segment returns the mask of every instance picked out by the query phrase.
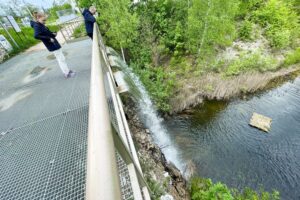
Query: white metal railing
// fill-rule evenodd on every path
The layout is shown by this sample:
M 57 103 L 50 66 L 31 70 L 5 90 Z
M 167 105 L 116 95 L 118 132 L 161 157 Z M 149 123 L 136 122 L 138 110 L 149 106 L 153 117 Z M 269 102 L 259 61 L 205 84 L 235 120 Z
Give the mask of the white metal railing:
M 121 158 L 126 164 L 128 169 L 134 200 L 150 200 L 149 190 L 145 181 L 143 175 L 127 122 L 125 116 L 122 103 L 116 87 L 114 77 L 109 64 L 104 44 L 96 22 L 94 28 L 91 73 L 89 112 L 88 143 L 87 171 L 86 186 L 86 199 L 91 200 L 117 200 L 122 199 L 121 190 L 116 157 L 117 151 Z
M 57 24 L 64 39 L 67 44 L 70 40 L 76 39 L 75 38 L 73 35 L 76 29 L 79 28 L 80 34 L 80 36 L 86 36 L 86 32 L 84 27 L 82 27 L 80 26 L 84 23 L 84 19 L 81 17 L 77 17 L 77 18 L 67 21 L 66 21 L 62 23 L 57 23 Z

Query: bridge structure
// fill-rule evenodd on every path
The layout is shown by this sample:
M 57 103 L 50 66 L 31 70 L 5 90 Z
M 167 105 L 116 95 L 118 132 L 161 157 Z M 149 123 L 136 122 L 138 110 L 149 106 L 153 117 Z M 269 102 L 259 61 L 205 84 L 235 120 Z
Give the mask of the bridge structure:
M 95 25 L 93 43 L 90 39 L 66 44 L 63 48 L 69 66 L 78 73 L 74 78 L 64 79 L 54 57 L 45 50 L 33 52 L 26 52 L 11 59 L 0 65 L 0 200 L 22 200 L 49 199 L 69 200 L 73 199 L 104 200 L 143 200 L 149 200 L 150 196 L 126 119 L 118 88 L 109 61 L 108 54 L 97 25 Z

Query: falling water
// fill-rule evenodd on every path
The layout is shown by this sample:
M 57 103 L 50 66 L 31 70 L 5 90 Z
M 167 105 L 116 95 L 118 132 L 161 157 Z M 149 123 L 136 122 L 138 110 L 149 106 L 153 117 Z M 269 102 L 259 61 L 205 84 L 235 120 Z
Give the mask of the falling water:
M 126 81 L 130 87 L 130 91 L 135 98 L 138 104 L 139 112 L 139 116 L 145 125 L 150 131 L 154 139 L 154 142 L 159 146 L 166 157 L 167 161 L 173 163 L 177 168 L 183 172 L 184 168 L 184 163 L 181 161 L 179 153 L 176 147 L 172 141 L 165 126 L 163 124 L 163 119 L 158 115 L 157 111 L 150 98 L 147 91 L 142 83 L 139 78 L 132 70 L 120 57 L 112 48 L 108 48 L 112 58 L 122 70 L 126 77 Z

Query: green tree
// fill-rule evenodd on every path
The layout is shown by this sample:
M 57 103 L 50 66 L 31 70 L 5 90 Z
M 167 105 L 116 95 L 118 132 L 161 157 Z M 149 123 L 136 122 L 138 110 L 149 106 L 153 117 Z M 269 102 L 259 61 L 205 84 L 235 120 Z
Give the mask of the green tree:
M 102 32 L 105 36 L 107 40 L 108 44 L 118 49 L 123 48 L 128 48 L 137 35 L 137 28 L 138 20 L 137 15 L 133 12 L 131 12 L 131 8 L 132 2 L 129 0 L 97 0 L 93 1 L 89 0 L 78 0 L 79 5 L 87 8 L 92 5 L 96 6 L 97 10 L 100 14 L 99 18 L 96 20 L 99 22 Z
M 271 44 L 271 46 L 278 49 L 287 47 L 296 40 L 299 36 L 299 18 L 296 13 L 291 2 L 292 1 L 272 0 L 268 0 L 265 4 L 255 11 L 252 18 L 255 22 L 261 25 L 265 30 L 265 34 L 268 38 Z
M 69 9 L 73 8 L 72 7 L 71 5 L 66 3 L 67 4 L 59 5 L 55 5 L 54 3 L 53 7 L 48 10 L 49 14 L 50 14 L 49 21 L 54 21 L 58 19 L 57 11 Z
M 231 44 L 235 36 L 235 23 L 234 19 L 237 13 L 239 0 L 220 1 L 216 0 L 191 0 L 191 7 L 189 8 L 188 21 L 188 40 L 190 51 L 194 54 L 196 54 L 196 59 L 203 59 L 214 51 L 214 47 L 221 46 L 227 46 Z

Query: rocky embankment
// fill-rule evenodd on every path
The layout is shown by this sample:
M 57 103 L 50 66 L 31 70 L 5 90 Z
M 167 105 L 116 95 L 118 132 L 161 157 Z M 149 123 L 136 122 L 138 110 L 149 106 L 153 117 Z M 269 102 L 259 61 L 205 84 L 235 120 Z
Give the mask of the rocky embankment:
M 171 163 L 168 163 L 164 155 L 161 150 L 153 141 L 150 131 L 144 127 L 139 118 L 137 114 L 137 108 L 134 102 L 130 97 L 127 96 L 124 98 L 125 102 L 125 111 L 127 115 L 130 128 L 138 153 L 138 156 L 146 179 L 152 190 L 153 194 L 155 198 L 168 194 L 172 196 L 176 200 L 186 200 L 190 199 L 187 187 L 187 183 L 180 171 Z

